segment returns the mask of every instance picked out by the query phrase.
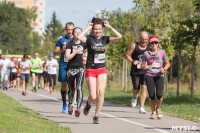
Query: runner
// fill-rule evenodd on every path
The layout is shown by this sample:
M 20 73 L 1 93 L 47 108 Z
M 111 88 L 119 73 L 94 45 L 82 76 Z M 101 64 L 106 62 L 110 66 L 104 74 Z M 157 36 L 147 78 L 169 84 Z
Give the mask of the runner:
M 15 87 L 16 89 L 16 82 L 17 76 L 18 62 L 17 62 L 15 57 L 12 57 L 10 63 L 9 62 L 8 66 L 11 70 L 10 77 L 10 86 L 13 91 Z
M 43 72 L 44 86 L 44 90 L 47 91 L 49 90 L 49 86 L 48 83 L 49 85 L 48 80 L 48 70 L 47 63 L 48 59 L 46 58 L 45 57 L 45 62 L 43 64 Z
M 23 90 L 22 95 L 25 96 L 26 96 L 26 92 L 28 85 L 30 74 L 30 69 L 32 68 L 32 64 L 30 60 L 29 59 L 28 54 L 24 54 L 23 57 L 22 61 L 21 62 L 21 69 L 20 67 L 21 70 L 20 77 L 22 81 L 22 88 Z
M 48 78 L 49 83 L 50 95 L 52 92 L 52 79 L 53 81 L 53 92 L 55 92 L 56 78 L 57 73 L 56 68 L 57 67 L 59 66 L 57 60 L 55 59 L 53 59 L 53 53 L 50 53 L 49 56 L 49 60 L 47 62 L 48 72 L 48 76 L 49 80 Z
M 90 96 L 89 94 L 88 100 L 85 107 L 84 108 L 84 115 L 88 115 L 90 109 L 92 104 L 95 100 L 97 100 L 96 107 L 95 116 L 93 117 L 93 121 L 94 125 L 99 123 L 99 119 L 98 118 L 99 114 L 104 102 L 104 94 L 106 86 L 107 78 L 107 73 L 105 65 L 105 53 L 106 45 L 107 43 L 111 43 L 120 39 L 122 36 L 119 32 L 112 28 L 107 21 L 102 21 L 101 19 L 97 18 L 93 18 L 91 23 L 88 24 L 88 28 L 81 33 L 78 38 L 83 42 L 87 44 L 87 49 L 88 55 L 86 67 L 86 73 L 85 78 L 86 76 L 86 81 L 88 84 L 89 92 Z M 109 29 L 113 32 L 115 36 L 113 37 L 106 36 L 102 36 L 104 26 Z M 85 37 L 84 36 L 91 28 L 93 33 Z
M 11 60 L 7 59 L 7 55 L 5 55 L 7 54 L 3 55 L 3 58 L 0 62 L 0 66 L 2 67 L 1 70 L 1 80 L 3 88 L 3 90 L 7 90 L 9 88 L 7 88 L 9 73 L 10 75 L 8 65 L 10 62 L 10 61 Z
M 66 35 L 61 36 L 57 41 L 54 51 L 54 55 L 61 55 L 59 63 L 59 72 L 58 81 L 61 82 L 61 94 L 63 103 L 63 107 L 62 111 L 63 113 L 67 113 L 68 109 L 67 111 L 66 96 L 67 92 L 66 91 L 67 86 L 66 75 L 66 71 L 68 63 L 64 61 L 65 50 L 66 48 L 66 44 L 73 39 L 73 35 L 72 33 L 74 28 L 74 24 L 71 22 L 67 22 L 69 23 L 66 23 L 65 27 Z
M 42 66 L 41 64 L 39 68 L 38 79 L 38 89 L 43 89 L 44 85 L 43 76 L 43 67 L 44 59 L 42 56 L 41 60 L 42 62 Z M 41 86 L 40 87 L 40 85 L 41 85 Z
M 33 87 L 32 91 L 36 92 L 37 90 L 36 85 L 37 87 L 38 81 L 38 80 L 39 66 L 40 68 L 42 64 L 42 60 L 38 57 L 38 52 L 34 52 L 34 54 L 32 58 L 30 60 L 32 64 L 33 65 L 31 69 L 32 83 L 32 87 Z
M 17 73 L 17 80 L 16 78 L 17 84 L 17 89 L 18 91 L 22 90 L 22 82 L 20 76 L 21 71 L 20 67 L 21 69 L 21 64 L 20 64 L 22 59 L 20 58 L 17 59 L 18 64 Z
M 142 31 L 140 37 L 140 42 L 133 43 L 129 48 L 126 54 L 126 56 L 127 60 L 131 62 L 131 70 L 130 75 L 132 79 L 133 88 L 132 95 L 133 93 L 133 97 L 131 101 L 131 105 L 132 107 L 136 107 L 138 94 L 140 90 L 140 85 L 141 87 L 140 104 L 139 113 L 146 114 L 146 112 L 144 108 L 144 102 L 145 104 L 147 90 L 146 83 L 146 70 L 142 70 L 141 68 L 142 58 L 145 51 L 149 51 L 150 49 L 148 45 L 148 33 L 144 31 Z
M 73 32 L 74 39 L 68 43 L 67 48 L 66 46 L 65 57 L 66 61 L 69 61 L 67 71 L 67 78 L 69 90 L 68 92 L 69 102 L 68 111 L 69 115 L 72 115 L 73 111 L 73 99 L 75 94 L 75 90 L 77 89 L 77 96 L 74 100 L 77 101 L 77 109 L 75 112 L 75 116 L 78 117 L 79 117 L 80 113 L 80 110 L 83 98 L 83 94 L 82 89 L 84 78 L 84 74 L 83 57 L 84 51 L 86 47 L 86 44 L 81 42 L 78 40 L 78 36 L 82 31 L 82 29 L 78 27 L 76 27 Z
M 149 101 L 152 112 L 150 119 L 155 119 L 157 114 L 157 118 L 160 119 L 163 117 L 160 107 L 163 99 L 162 97 L 164 88 L 164 75 L 165 71 L 167 71 L 170 66 L 170 64 L 167 58 L 167 57 L 166 53 L 162 50 L 158 48 L 159 46 L 159 41 L 158 37 L 154 35 L 149 38 L 150 45 L 151 51 L 146 51 L 144 54 L 141 67 L 142 69 L 147 70 L 146 77 L 147 87 L 149 95 Z M 156 98 L 157 106 L 155 110 L 155 86 L 156 88 Z M 163 61 L 165 64 L 164 68 L 163 66 Z

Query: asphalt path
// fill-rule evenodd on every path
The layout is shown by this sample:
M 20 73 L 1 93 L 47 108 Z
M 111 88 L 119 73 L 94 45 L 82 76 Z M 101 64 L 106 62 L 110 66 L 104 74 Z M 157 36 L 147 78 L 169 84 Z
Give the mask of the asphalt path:
M 79 118 L 75 117 L 73 113 L 72 115 L 61 113 L 62 109 L 62 102 L 60 92 L 55 92 L 51 94 L 42 90 L 37 91 L 37 93 L 32 92 L 30 87 L 27 92 L 27 96 L 22 96 L 21 91 L 14 91 L 10 90 L 4 91 L 1 88 L 0 91 L 11 97 L 23 105 L 37 112 L 42 115 L 46 118 L 54 121 L 59 123 L 63 126 L 69 127 L 73 133 L 134 133 L 191 133 L 195 133 L 200 132 L 200 123 L 192 121 L 168 116 L 164 115 L 163 119 L 159 120 L 158 119 L 154 120 L 149 119 L 151 112 L 147 112 L 147 114 L 139 114 L 139 109 L 121 105 L 108 103 L 106 101 L 104 104 L 100 114 L 99 119 L 100 124 L 93 124 L 93 119 L 95 107 L 94 103 L 88 116 L 84 116 L 83 112 L 83 108 L 86 102 L 85 98 L 82 105 L 81 114 Z M 74 108 L 76 109 L 76 105 Z

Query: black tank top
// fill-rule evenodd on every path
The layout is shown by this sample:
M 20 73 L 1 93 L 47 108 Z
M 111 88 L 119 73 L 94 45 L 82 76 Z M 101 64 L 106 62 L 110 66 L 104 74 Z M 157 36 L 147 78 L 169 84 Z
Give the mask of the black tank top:
M 137 60 L 139 61 L 139 65 L 134 65 L 132 62 L 131 70 L 130 74 L 145 74 L 146 72 L 146 70 L 142 70 L 140 67 L 140 65 L 142 62 L 143 55 L 145 51 L 150 51 L 150 48 L 148 44 L 146 48 L 147 49 L 141 50 L 139 47 L 139 42 L 136 42 L 135 45 L 135 49 L 131 56 L 134 61 Z

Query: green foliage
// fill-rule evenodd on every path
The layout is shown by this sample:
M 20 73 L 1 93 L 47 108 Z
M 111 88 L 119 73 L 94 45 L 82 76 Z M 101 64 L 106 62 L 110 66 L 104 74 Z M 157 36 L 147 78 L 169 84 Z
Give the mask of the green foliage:
M 2 2 L 4 3 L 0 3 L 0 46 L 2 50 L 3 51 L 7 51 L 9 48 L 9 54 L 17 54 L 30 53 L 30 50 L 34 44 L 37 44 L 41 42 L 41 40 L 39 36 L 35 34 L 32 34 L 31 21 L 36 17 L 34 13 L 34 10 L 30 9 L 26 9 L 16 8 L 14 4 L 12 3 L 8 3 Z
M 54 51 L 54 48 L 58 38 L 59 37 L 64 34 L 64 29 L 60 21 L 58 20 L 55 12 L 53 12 L 52 17 L 50 24 L 47 24 L 45 31 L 46 32 L 44 36 L 45 36 L 44 44 L 40 49 L 39 51 L 40 55 L 45 56 L 49 54 L 49 53 Z

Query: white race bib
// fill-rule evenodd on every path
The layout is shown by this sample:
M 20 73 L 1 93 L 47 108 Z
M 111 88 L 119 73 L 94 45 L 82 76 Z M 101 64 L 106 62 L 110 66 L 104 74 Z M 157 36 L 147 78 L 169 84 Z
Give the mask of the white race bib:
M 105 63 L 105 53 L 99 54 L 101 53 L 96 53 L 94 56 L 94 63 Z

